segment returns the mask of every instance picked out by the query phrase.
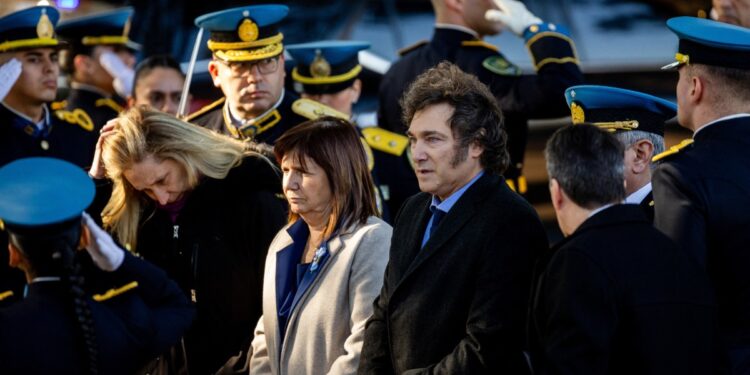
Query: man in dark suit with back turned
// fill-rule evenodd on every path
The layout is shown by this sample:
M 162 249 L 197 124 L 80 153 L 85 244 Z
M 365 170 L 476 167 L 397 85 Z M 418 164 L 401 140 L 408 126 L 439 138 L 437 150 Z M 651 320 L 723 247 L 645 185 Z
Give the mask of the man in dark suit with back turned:
M 374 303 L 374 312 L 366 327 L 359 374 L 467 374 L 528 373 L 528 367 L 523 354 L 525 318 L 533 259 L 547 247 L 547 241 L 540 220 L 530 205 L 505 184 L 502 174 L 508 163 L 502 113 L 490 90 L 474 76 L 465 73 L 451 63 L 441 63 L 418 77 L 403 98 L 404 119 L 409 125 L 408 134 L 421 193 L 407 200 L 395 221 L 389 260 L 381 293 Z
M 679 123 L 694 132 L 692 144 L 665 157 L 655 172 L 653 180 L 655 207 L 655 226 L 679 244 L 705 267 L 716 291 L 722 335 L 729 350 L 734 374 L 750 374 L 750 188 L 750 123 L 750 29 L 693 17 L 679 17 L 668 20 L 667 26 L 680 37 L 677 62 L 669 65 L 679 68 L 679 78 L 676 91 Z
M 536 375 L 553 374 L 719 374 L 722 355 L 716 329 L 716 313 L 712 290 L 707 278 L 695 261 L 649 223 L 640 207 L 630 204 L 621 204 L 625 196 L 623 147 L 615 137 L 592 125 L 575 125 L 560 130 L 551 137 L 545 150 L 552 202 L 562 231 L 567 237 L 553 248 L 537 265 L 535 286 L 532 293 L 529 323 L 529 339 L 532 361 Z

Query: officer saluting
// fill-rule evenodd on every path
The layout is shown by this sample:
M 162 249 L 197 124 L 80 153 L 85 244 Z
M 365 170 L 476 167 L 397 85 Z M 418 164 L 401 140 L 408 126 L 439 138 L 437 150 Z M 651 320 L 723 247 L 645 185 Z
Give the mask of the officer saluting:
M 719 314 L 719 325 L 735 374 L 750 374 L 750 260 L 750 152 L 750 33 L 750 29 L 692 17 L 679 17 L 668 20 L 667 26 L 679 36 L 679 48 L 675 62 L 664 68 L 678 68 L 679 76 L 676 90 L 679 123 L 694 132 L 692 145 L 670 153 L 656 169 L 653 181 L 655 208 L 655 226 L 679 244 L 705 267 L 716 291 Z
M 640 92 L 605 86 L 590 85 L 572 86 L 565 91 L 565 98 L 570 107 L 573 124 L 588 123 L 614 134 L 625 150 L 625 203 L 640 205 L 649 221 L 653 222 L 654 208 L 651 179 L 652 173 L 652 158 L 664 151 L 664 123 L 676 116 L 677 106 L 672 102 Z
M 369 124 L 357 123 L 353 111 L 353 106 L 359 98 L 362 88 L 362 81 L 358 78 L 362 69 L 358 57 L 359 51 L 369 48 L 369 43 L 356 41 L 321 41 L 287 46 L 287 50 L 296 64 L 292 71 L 292 77 L 295 90 L 303 96 L 293 104 L 293 111 L 309 119 L 315 119 L 325 115 L 338 117 L 353 122 L 362 137 L 370 169 L 376 185 L 378 209 L 385 220 L 390 221 L 390 214 L 394 213 L 388 205 L 390 188 L 388 181 L 394 181 L 391 177 L 400 173 L 414 173 L 410 168 L 403 172 L 398 168 L 408 168 L 407 155 L 408 137 Z
M 91 151 L 98 140 L 99 131 L 104 124 L 118 115 L 123 109 L 123 99 L 117 96 L 115 87 L 119 85 L 128 87 L 132 87 L 134 57 L 133 52 L 141 47 L 129 39 L 130 18 L 134 12 L 130 7 L 82 17 L 61 22 L 57 31 L 61 38 L 68 42 L 69 48 L 63 52 L 63 68 L 71 77 L 69 97 L 63 103 L 65 114 L 90 120 L 94 130 Z M 127 90 L 127 96 L 131 90 Z
M 288 14 L 288 7 L 280 5 L 259 5 L 234 8 L 203 15 L 195 20 L 196 25 L 211 32 L 207 45 L 214 55 L 207 66 L 215 86 L 221 89 L 225 97 L 188 116 L 186 120 L 224 134 L 240 139 L 250 139 L 271 145 L 286 130 L 307 119 L 292 112 L 292 103 L 298 98 L 284 90 L 285 72 L 283 50 L 283 35 L 278 28 L 279 22 Z
M 23 300 L 0 310 L 0 366 L 4 373 L 17 374 L 132 374 L 179 339 L 192 322 L 193 311 L 178 286 L 156 267 L 131 255 L 115 245 L 111 237 L 86 216 L 82 224 L 82 212 L 92 201 L 95 193 L 94 184 L 83 170 L 67 162 L 50 158 L 27 158 L 12 162 L 0 169 L 0 215 L 10 235 L 10 264 L 23 270 L 29 283 Z M 90 255 L 96 269 L 85 274 L 117 286 L 101 294 L 88 295 L 80 272 L 81 256 Z M 85 246 L 86 252 L 76 251 Z

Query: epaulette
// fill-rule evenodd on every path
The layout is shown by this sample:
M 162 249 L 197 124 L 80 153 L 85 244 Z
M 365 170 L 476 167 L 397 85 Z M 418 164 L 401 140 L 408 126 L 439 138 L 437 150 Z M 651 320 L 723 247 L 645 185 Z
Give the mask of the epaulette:
M 669 148 L 669 149 L 661 153 L 656 155 L 652 158 L 652 162 L 656 162 L 664 159 L 669 156 L 679 153 L 682 150 L 690 146 L 694 143 L 693 139 L 685 139 L 678 144 Z
M 397 156 L 401 156 L 409 145 L 409 141 L 408 137 L 377 127 L 368 127 L 361 130 L 365 140 L 369 146 L 376 150 Z
M 8 298 L 13 296 L 14 294 L 14 292 L 10 290 L 7 291 L 1 292 L 0 293 L 0 301 L 1 301 Z
M 91 118 L 82 108 L 77 108 L 71 111 L 63 109 L 54 112 L 55 116 L 60 119 L 71 124 L 78 125 L 85 130 L 90 132 L 94 130 L 94 124 Z
M 63 101 L 57 101 L 50 103 L 50 109 L 54 111 L 58 110 L 63 109 L 67 106 L 67 101 L 65 100 L 61 100 Z
M 134 281 L 123 286 L 118 288 L 114 288 L 109 290 L 103 294 L 97 294 L 92 297 L 94 301 L 100 302 L 105 301 L 120 295 L 137 287 L 138 287 L 138 282 Z
M 118 113 L 123 112 L 124 108 L 111 98 L 100 98 L 95 101 L 95 106 L 98 107 L 106 106 Z
M 397 52 L 399 56 L 403 56 L 429 43 L 429 41 L 427 40 L 421 40 L 413 44 L 400 49 Z
M 184 120 L 188 122 L 192 121 L 192 120 L 201 115 L 212 110 L 216 107 L 224 104 L 225 98 L 223 97 L 214 102 L 203 107 L 197 111 L 188 115 Z
M 346 120 L 349 120 L 349 116 L 337 110 L 319 102 L 305 98 L 301 98 L 294 101 L 292 105 L 292 110 L 297 114 L 310 120 L 314 120 L 324 116 L 330 116 Z
M 482 40 L 468 40 L 461 43 L 462 47 L 479 47 L 488 49 L 494 52 L 499 53 L 499 49 L 498 47 L 487 42 Z

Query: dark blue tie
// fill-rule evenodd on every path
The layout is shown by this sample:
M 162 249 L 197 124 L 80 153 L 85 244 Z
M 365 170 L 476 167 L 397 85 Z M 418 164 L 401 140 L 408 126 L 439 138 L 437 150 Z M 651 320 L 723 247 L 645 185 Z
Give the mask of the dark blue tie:
M 432 211 L 433 215 L 432 216 L 432 224 L 429 231 L 429 235 L 428 239 L 433 237 L 434 234 L 439 224 L 446 214 L 447 213 L 435 207 Z

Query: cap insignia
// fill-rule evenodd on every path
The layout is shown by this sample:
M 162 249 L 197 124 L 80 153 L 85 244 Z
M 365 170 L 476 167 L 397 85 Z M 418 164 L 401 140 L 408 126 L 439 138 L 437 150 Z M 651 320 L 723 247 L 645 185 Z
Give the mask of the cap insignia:
M 316 55 L 310 66 L 310 72 L 311 76 L 317 78 L 330 76 L 331 72 L 331 67 L 329 63 L 322 55 L 321 51 L 316 49 Z
M 39 38 L 52 38 L 54 34 L 54 28 L 52 23 L 46 13 L 46 11 L 43 11 L 41 16 L 37 24 L 36 28 L 37 34 Z
M 570 107 L 571 111 L 571 116 L 573 124 L 579 124 L 585 122 L 585 113 L 583 108 L 574 102 L 573 102 Z
M 259 33 L 258 25 L 251 20 L 247 18 L 243 20 L 238 29 L 238 35 L 240 39 L 244 42 L 249 42 L 257 40 Z

